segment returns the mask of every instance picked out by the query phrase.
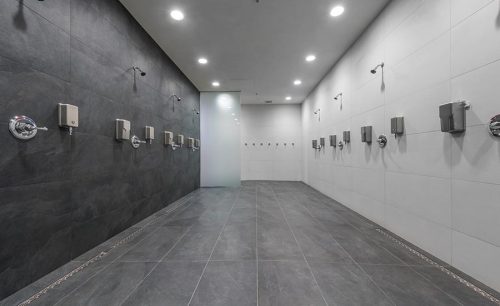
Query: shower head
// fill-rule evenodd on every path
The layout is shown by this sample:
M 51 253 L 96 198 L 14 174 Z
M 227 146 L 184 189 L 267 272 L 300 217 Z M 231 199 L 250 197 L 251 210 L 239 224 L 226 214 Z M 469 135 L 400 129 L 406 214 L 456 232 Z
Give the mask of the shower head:
M 173 94 L 172 97 L 173 97 L 177 100 L 176 101 L 180 102 L 182 99 L 182 98 L 175 94 Z
M 133 67 L 134 71 L 134 72 L 139 71 L 141 76 L 145 76 L 146 74 L 146 72 L 145 72 L 141 69 L 138 67 Z
M 315 111 L 314 112 L 315 115 L 320 113 L 320 109 L 318 109 Z
M 376 74 L 379 67 L 383 69 L 384 67 L 384 62 L 380 63 L 382 64 L 379 64 L 370 71 L 372 74 Z
M 343 93 L 341 93 L 337 94 L 334 98 L 334 100 L 338 100 L 340 96 L 341 98 L 343 95 Z
M 197 115 L 201 114 L 200 113 L 199 110 L 198 110 L 195 108 L 193 108 L 193 112 Z

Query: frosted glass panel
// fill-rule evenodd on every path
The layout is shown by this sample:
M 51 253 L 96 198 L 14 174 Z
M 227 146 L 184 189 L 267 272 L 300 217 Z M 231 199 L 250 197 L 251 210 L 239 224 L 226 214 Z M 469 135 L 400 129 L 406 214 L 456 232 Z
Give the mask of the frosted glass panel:
M 239 186 L 241 174 L 240 161 L 240 113 L 241 109 L 239 92 L 202 92 L 200 102 L 201 164 L 201 187 L 235 186 Z

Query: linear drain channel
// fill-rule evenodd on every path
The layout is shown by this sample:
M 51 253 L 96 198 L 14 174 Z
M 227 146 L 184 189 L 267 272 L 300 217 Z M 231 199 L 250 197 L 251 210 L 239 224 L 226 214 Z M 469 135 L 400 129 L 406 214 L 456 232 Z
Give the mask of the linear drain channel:
M 407 250 L 421 259 L 433 266 L 437 268 L 449 276 L 467 287 L 471 289 L 483 297 L 496 304 L 500 306 L 500 300 L 478 287 L 448 269 L 442 265 L 439 264 L 417 251 L 412 248 L 396 238 L 389 234 L 385 231 L 378 228 L 376 230 L 387 238 L 391 240 Z
M 181 199 L 179 203 L 176 206 L 175 204 L 168 210 L 164 214 L 158 215 L 145 225 L 139 229 L 133 232 L 110 247 L 107 251 L 103 251 L 97 255 L 55 281 L 43 289 L 36 293 L 26 300 L 17 306 L 23 306 L 28 305 L 32 303 L 40 298 L 51 290 L 55 288 L 63 283 L 79 272 L 80 272 L 92 264 L 100 260 L 105 257 L 113 250 L 136 237 L 148 226 L 153 224 L 160 220 L 160 218 L 164 216 L 169 214 L 182 206 L 187 203 L 190 197 L 185 199 Z

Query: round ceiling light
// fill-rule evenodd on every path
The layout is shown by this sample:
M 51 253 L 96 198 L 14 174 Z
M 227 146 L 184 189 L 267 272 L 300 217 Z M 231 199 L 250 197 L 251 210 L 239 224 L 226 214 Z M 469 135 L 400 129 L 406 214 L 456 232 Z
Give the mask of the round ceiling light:
M 299 85 L 303 84 L 302 83 L 302 81 L 298 79 L 294 81 L 293 84 L 298 86 Z
M 284 99 L 287 101 L 289 101 L 293 98 L 289 96 L 288 96 Z
M 330 10 L 330 15 L 333 17 L 337 17 L 343 14 L 345 10 L 345 8 L 343 6 L 339 5 L 334 7 L 333 7 L 331 11 Z
M 220 82 L 216 81 L 214 81 L 213 83 L 212 81 L 212 86 L 215 87 L 219 87 L 220 86 Z
M 184 19 L 184 13 L 182 11 L 178 10 L 172 10 L 170 13 L 171 18 L 177 21 L 180 21 Z
M 316 56 L 312 54 L 308 55 L 307 55 L 305 59 L 307 62 L 312 62 L 316 60 Z
M 199 58 L 198 61 L 198 63 L 203 65 L 208 63 L 208 60 L 205 58 Z

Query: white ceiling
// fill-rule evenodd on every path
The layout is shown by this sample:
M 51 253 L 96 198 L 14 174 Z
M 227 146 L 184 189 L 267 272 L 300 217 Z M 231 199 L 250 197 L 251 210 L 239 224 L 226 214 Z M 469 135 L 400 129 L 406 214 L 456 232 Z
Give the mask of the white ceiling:
M 242 91 L 242 103 L 263 103 L 267 100 L 272 100 L 274 104 L 285 103 L 300 103 L 383 8 L 390 0 L 261 0 L 259 4 L 254 0 L 120 0 L 131 13 L 195 85 L 202 91 L 212 91 L 211 81 L 216 80 L 221 81 L 220 91 Z M 330 17 L 329 12 L 332 7 L 340 3 L 347 9 L 342 16 L 335 18 Z M 173 9 L 181 9 L 185 15 L 184 21 L 173 21 L 168 14 Z M 305 63 L 305 56 L 313 52 L 317 57 L 316 62 Z M 202 56 L 208 59 L 209 63 L 203 66 L 197 63 L 197 59 Z M 294 86 L 292 81 L 298 77 L 303 82 L 301 86 Z M 288 95 L 293 97 L 292 101 L 284 101 Z

